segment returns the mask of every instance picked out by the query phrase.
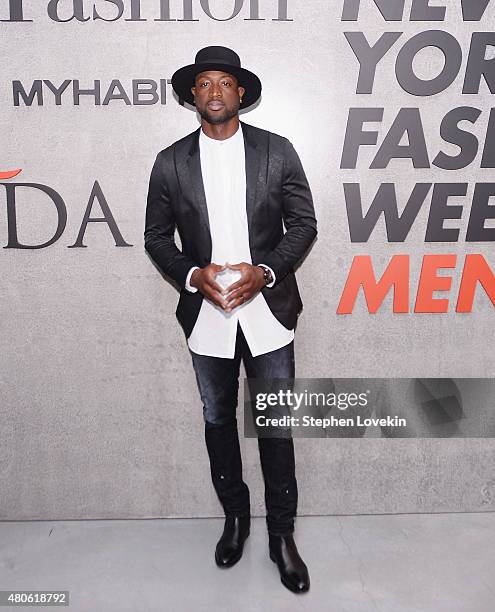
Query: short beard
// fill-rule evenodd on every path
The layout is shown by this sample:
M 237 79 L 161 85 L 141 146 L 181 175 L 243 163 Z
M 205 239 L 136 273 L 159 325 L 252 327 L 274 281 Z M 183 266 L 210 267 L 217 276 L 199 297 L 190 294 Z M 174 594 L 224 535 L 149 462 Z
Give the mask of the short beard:
M 238 106 L 229 108 L 224 107 L 223 113 L 212 113 L 206 108 L 201 110 L 197 109 L 202 119 L 213 125 L 217 124 L 221 124 L 228 121 L 237 115 L 238 115 L 239 108 Z

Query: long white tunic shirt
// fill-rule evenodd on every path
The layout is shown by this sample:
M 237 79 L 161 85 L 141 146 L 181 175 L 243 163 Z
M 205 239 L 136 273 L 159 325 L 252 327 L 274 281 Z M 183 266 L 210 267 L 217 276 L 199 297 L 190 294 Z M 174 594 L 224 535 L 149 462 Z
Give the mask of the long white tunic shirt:
M 207 205 L 212 245 L 212 262 L 221 265 L 226 263 L 235 264 L 242 262 L 252 263 L 250 251 L 246 204 L 246 184 L 244 140 L 241 126 L 229 139 L 218 140 L 208 137 L 201 128 L 199 140 L 201 168 Z M 290 343 L 294 337 L 294 330 L 289 330 L 282 325 L 271 312 L 263 295 L 260 291 L 250 300 L 227 313 L 205 298 L 188 342 L 190 350 L 199 354 L 225 358 L 234 358 L 237 326 L 239 322 L 252 355 L 257 356 L 280 348 Z M 185 287 L 191 291 L 198 291 L 188 283 L 195 268 L 190 268 Z

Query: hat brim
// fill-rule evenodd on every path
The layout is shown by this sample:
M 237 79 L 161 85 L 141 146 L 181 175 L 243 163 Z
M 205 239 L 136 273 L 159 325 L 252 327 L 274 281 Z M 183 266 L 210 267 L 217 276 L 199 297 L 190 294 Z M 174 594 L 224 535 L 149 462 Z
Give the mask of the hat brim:
M 197 74 L 208 70 L 223 71 L 236 77 L 239 85 L 245 89 L 240 106 L 241 109 L 246 108 L 254 104 L 259 98 L 261 94 L 262 86 L 258 77 L 247 69 L 217 62 L 193 64 L 178 69 L 173 75 L 171 81 L 173 89 L 180 99 L 195 107 L 194 97 L 191 90 L 195 83 L 195 78 Z

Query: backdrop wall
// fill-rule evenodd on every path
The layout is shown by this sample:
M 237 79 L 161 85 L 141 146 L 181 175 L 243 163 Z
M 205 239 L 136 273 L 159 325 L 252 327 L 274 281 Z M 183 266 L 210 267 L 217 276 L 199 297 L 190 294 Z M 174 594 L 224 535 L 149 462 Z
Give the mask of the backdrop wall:
M 403 15 L 386 13 L 386 2 L 269 1 L 137 2 L 42 2 L 11 0 L 0 7 L 0 52 L 3 59 L 0 83 L 0 172 L 22 171 L 0 178 L 0 263 L 2 279 L 0 333 L 0 429 L 1 519 L 53 519 L 222 515 L 210 480 L 200 401 L 185 339 L 175 317 L 177 291 L 160 275 L 142 247 L 148 178 L 157 152 L 199 126 L 196 113 L 178 104 L 167 81 L 178 66 L 192 62 L 198 48 L 218 43 L 238 50 L 244 66 L 256 72 L 264 85 L 261 103 L 241 119 L 289 138 L 299 153 L 312 188 L 319 225 L 319 237 L 297 275 L 304 305 L 296 336 L 296 370 L 299 377 L 492 377 L 495 371 L 492 300 L 479 284 L 471 312 L 455 312 L 465 254 L 481 254 L 492 267 L 495 262 L 491 240 L 465 241 L 475 185 L 495 180 L 492 166 L 482 167 L 483 144 L 489 125 L 491 90 L 483 76 L 477 93 L 462 93 L 473 32 L 493 32 L 495 23 L 494 3 L 470 3 L 486 9 L 479 21 L 463 21 L 462 2 L 444 0 L 445 16 L 411 21 L 410 13 L 426 3 L 405 1 Z M 494 443 L 492 439 L 365 439 L 298 439 L 296 445 L 301 514 L 473 511 L 495 509 Z M 425 241 L 433 186 L 404 241 L 390 241 L 381 218 L 366 242 L 352 242 L 343 184 L 359 184 L 364 212 L 369 208 L 381 183 L 393 183 L 401 212 L 416 184 L 467 183 L 466 194 L 453 197 L 449 204 L 463 206 L 460 218 L 445 221 L 443 228 L 460 228 L 459 239 Z M 404 90 L 397 81 L 397 56 L 404 45 L 418 33 L 433 30 L 447 31 L 462 50 L 461 66 L 451 84 L 437 93 L 418 95 Z M 394 312 L 393 291 L 388 292 L 376 313 L 370 313 L 362 290 L 350 314 L 336 314 L 355 255 L 370 256 L 378 278 L 398 253 L 410 256 L 409 312 Z M 423 255 L 457 254 L 446 313 L 413 312 Z M 477 121 L 459 124 L 480 141 L 474 160 L 463 168 L 446 169 L 431 163 L 440 151 L 454 158 L 460 148 L 440 137 L 440 124 L 449 110 L 467 106 L 481 110 Z M 406 156 L 369 168 L 401 109 L 419 109 L 429 163 L 421 153 L 413 111 L 407 118 L 418 167 Z M 357 93 L 359 63 L 344 32 L 362 32 L 371 47 L 386 32 L 401 33 L 362 88 L 370 92 Z M 358 147 L 356 166 L 343 159 L 344 141 L 352 149 L 358 123 L 350 123 L 350 108 L 384 109 L 381 121 L 361 124 L 361 131 L 377 131 L 376 143 Z M 251 484 L 254 514 L 264 514 L 263 492 L 255 439 L 241 439 L 247 483 Z M 441 74 L 445 59 L 440 49 L 430 45 L 417 53 L 411 66 L 424 82 Z M 79 89 L 101 91 L 78 97 Z M 156 85 L 157 98 L 143 93 Z M 484 58 L 493 58 L 493 39 Z

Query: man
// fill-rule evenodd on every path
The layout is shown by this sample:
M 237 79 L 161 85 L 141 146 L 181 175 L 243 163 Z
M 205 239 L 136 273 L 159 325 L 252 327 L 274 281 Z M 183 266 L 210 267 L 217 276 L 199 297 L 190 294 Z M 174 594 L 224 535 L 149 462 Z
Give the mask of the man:
M 236 415 L 240 361 L 242 357 L 248 378 L 294 378 L 294 329 L 302 306 L 293 269 L 307 251 L 317 233 L 311 192 L 297 153 L 287 139 L 239 121 L 238 109 L 252 106 L 261 96 L 261 84 L 257 76 L 242 67 L 238 55 L 227 47 L 213 46 L 198 51 L 194 63 L 180 69 L 172 76 L 172 85 L 179 98 L 195 106 L 201 118 L 201 127 L 158 153 L 151 173 L 146 211 L 145 248 L 161 270 L 180 286 L 180 296 L 176 314 L 186 336 L 202 401 L 206 444 L 209 456 L 212 480 L 226 515 L 223 533 L 215 549 L 215 561 L 221 567 L 231 567 L 240 559 L 250 527 L 250 502 L 248 486 L 243 481 Z M 293 441 L 290 437 L 257 438 L 264 480 L 270 558 L 277 563 L 283 584 L 296 593 L 309 590 L 309 574 L 293 539 L 297 494 Z M 177 226 L 181 242 L 181 251 L 174 242 L 174 231 Z M 239 277 L 225 287 L 225 274 Z

